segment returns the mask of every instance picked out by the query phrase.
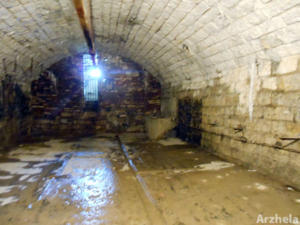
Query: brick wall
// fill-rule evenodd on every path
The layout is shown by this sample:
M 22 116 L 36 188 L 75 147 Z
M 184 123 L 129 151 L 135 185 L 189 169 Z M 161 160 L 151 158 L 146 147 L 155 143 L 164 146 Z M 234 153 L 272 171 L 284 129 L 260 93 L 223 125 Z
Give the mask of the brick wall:
M 50 69 L 54 74 L 46 72 L 41 75 L 39 79 L 32 82 L 32 111 L 34 120 L 33 133 L 37 136 L 42 134 L 47 135 L 78 135 L 95 133 L 96 131 L 115 132 L 144 132 L 145 116 L 160 114 L 160 83 L 150 75 L 131 62 L 127 62 L 118 57 L 112 57 L 104 54 L 101 66 L 104 72 L 104 76 L 99 81 L 99 100 L 96 107 L 92 107 L 84 101 L 83 90 L 83 81 L 82 64 L 81 55 L 74 57 L 70 57 L 59 62 L 53 65 Z
M 179 127 L 179 134 L 186 139 L 193 141 L 201 141 L 202 146 L 216 154 L 235 161 L 248 167 L 257 168 L 261 171 L 281 179 L 287 183 L 300 187 L 300 141 L 284 140 L 280 138 L 300 138 L 300 81 L 299 56 L 293 56 L 282 59 L 279 63 L 262 60 L 257 60 L 248 66 L 233 70 L 229 73 L 222 74 L 217 78 L 201 82 L 189 88 L 190 90 L 179 92 L 174 89 L 172 95 L 170 91 L 168 96 L 176 96 L 179 100 Z

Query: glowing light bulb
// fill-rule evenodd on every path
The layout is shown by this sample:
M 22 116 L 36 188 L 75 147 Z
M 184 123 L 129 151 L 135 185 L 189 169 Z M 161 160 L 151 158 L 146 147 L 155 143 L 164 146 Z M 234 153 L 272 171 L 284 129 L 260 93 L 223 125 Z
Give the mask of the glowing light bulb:
M 101 77 L 102 73 L 100 69 L 98 68 L 93 68 L 89 70 L 89 75 L 92 77 L 97 78 Z

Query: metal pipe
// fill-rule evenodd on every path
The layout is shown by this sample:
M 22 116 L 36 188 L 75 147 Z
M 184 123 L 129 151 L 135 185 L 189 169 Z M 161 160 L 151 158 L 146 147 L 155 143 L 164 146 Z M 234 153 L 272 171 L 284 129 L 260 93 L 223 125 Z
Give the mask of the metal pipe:
M 89 53 L 91 54 L 93 61 L 94 64 L 96 64 L 96 58 L 95 60 L 96 54 L 95 45 L 94 34 L 92 26 L 92 15 L 91 13 L 92 9 L 91 4 L 91 0 L 87 0 L 87 4 L 85 6 L 84 1 L 85 0 L 73 0 L 74 5 L 78 15 L 79 19 L 87 45 L 89 49 Z

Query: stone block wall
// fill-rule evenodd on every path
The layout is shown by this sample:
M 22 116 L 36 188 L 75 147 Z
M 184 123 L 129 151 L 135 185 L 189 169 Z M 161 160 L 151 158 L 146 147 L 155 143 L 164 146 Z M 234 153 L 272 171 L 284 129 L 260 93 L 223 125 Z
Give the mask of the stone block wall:
M 98 131 L 109 132 L 144 132 L 145 128 L 145 116 L 160 114 L 160 84 L 155 78 L 131 62 L 127 62 L 119 57 L 114 57 L 107 55 L 102 55 L 101 67 L 103 71 L 103 76 L 99 81 L 99 100 L 92 105 L 84 100 L 82 61 L 82 55 L 68 58 L 53 65 L 50 69 L 52 73 L 46 72 L 42 74 L 39 79 L 32 82 L 32 99 L 31 103 L 34 122 L 32 130 L 35 136 L 45 135 L 48 136 L 58 135 L 63 136 L 74 136 L 86 134 L 92 134 Z
M 219 71 L 227 71 L 242 65 L 246 65 L 253 56 L 258 55 L 263 58 L 278 60 L 282 57 L 300 53 L 299 34 L 299 2 L 295 0 L 227 0 L 222 1 L 214 0 L 188 0 L 154 1 L 145 0 L 133 1 L 112 1 L 96 0 L 92 5 L 95 39 L 96 49 L 114 53 L 129 58 L 143 66 L 152 74 L 161 76 L 165 85 L 175 86 L 203 76 L 214 76 Z M 61 59 L 86 50 L 85 38 L 71 0 L 11 0 L 3 1 L 0 10 L 1 19 L 0 28 L 2 33 L 0 55 L 7 58 L 7 62 L 13 62 L 17 55 L 18 61 L 24 69 L 28 69 L 32 58 L 34 62 L 32 78 L 40 73 L 40 63 L 46 68 Z M 0 72 L 4 69 L 0 66 Z
M 165 93 L 164 98 L 177 96 L 179 102 L 178 129 L 180 136 L 193 141 L 200 141 L 203 147 L 220 156 L 237 162 L 251 168 L 257 168 L 262 172 L 278 178 L 291 185 L 300 188 L 300 77 L 299 56 L 285 57 L 279 62 L 274 62 L 256 59 L 246 67 L 238 68 L 225 74 L 221 74 L 216 78 L 202 81 L 186 87 L 181 91 L 175 90 Z M 291 138 L 289 140 L 283 138 Z

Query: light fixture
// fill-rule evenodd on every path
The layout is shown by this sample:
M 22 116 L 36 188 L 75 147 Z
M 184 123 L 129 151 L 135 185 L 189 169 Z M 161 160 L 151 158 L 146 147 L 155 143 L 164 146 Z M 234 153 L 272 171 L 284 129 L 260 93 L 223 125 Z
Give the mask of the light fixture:
M 89 75 L 94 78 L 100 78 L 102 75 L 102 73 L 100 69 L 96 67 L 92 67 L 94 68 L 91 68 L 88 72 Z

